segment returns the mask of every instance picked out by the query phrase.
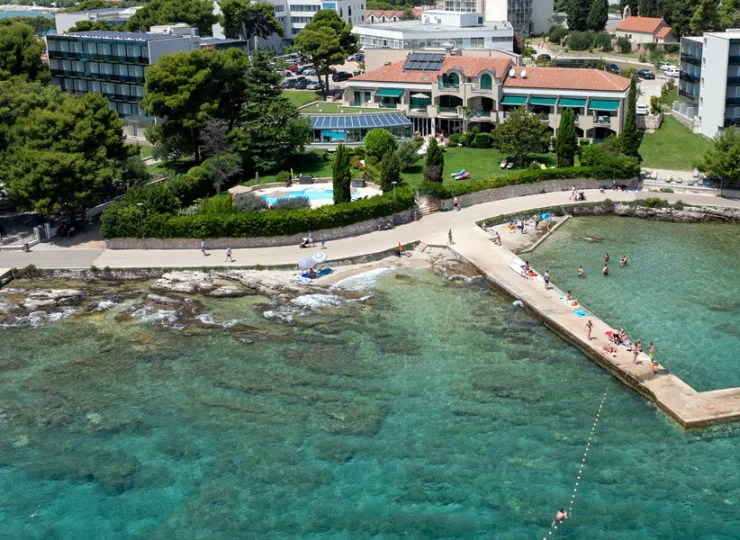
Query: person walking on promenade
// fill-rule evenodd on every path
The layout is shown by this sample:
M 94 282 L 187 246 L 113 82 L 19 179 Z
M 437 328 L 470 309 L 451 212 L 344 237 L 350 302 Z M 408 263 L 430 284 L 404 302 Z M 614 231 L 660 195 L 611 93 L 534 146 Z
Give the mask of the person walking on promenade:
M 322 237 L 320 240 L 321 245 L 321 249 L 326 249 L 326 243 L 324 238 Z
M 641 342 L 639 339 L 633 348 L 633 363 L 636 364 L 637 362 L 637 358 L 642 351 L 642 347 Z
M 550 279 L 550 275 L 549 270 L 544 273 L 544 282 L 545 290 L 549 290 Z
M 207 256 L 206 251 L 206 244 L 204 239 L 201 240 L 200 248 L 201 252 L 202 252 L 203 256 Z
M 224 262 L 235 262 L 232 257 L 232 250 L 230 246 L 231 245 L 227 245 L 226 254 L 226 261 Z
M 575 200 L 577 195 L 576 196 L 577 192 L 576 187 L 574 184 L 572 187 L 571 196 L 570 194 L 569 200 Z
M 448 234 L 448 245 L 452 245 L 454 244 L 453 240 L 453 236 L 452 231 L 453 230 L 449 229 Z
M 602 270 L 602 273 L 604 277 L 608 276 L 609 269 L 607 264 L 605 264 Z
M 586 324 L 587 338 L 589 342 L 591 340 L 591 336 L 593 325 L 593 324 L 592 320 L 589 319 Z
M 585 276 L 584 269 L 581 267 L 583 266 L 579 266 L 577 270 L 577 274 L 579 278 L 584 278 Z

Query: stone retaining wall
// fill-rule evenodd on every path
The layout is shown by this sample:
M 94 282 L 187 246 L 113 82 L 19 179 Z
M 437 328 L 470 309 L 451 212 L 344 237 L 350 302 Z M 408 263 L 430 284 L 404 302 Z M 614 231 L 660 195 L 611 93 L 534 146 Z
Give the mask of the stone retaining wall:
M 612 186 L 612 180 L 580 179 L 567 179 L 565 180 L 548 180 L 536 183 L 513 185 L 466 194 L 459 197 L 460 206 L 466 207 L 477 204 L 525 196 L 561 191 L 569 191 L 575 186 L 577 190 L 596 189 L 603 185 Z M 630 185 L 638 180 L 634 179 L 624 179 L 616 180 L 617 184 L 624 185 Z M 449 199 L 442 201 L 444 208 L 451 208 L 454 199 Z M 569 202 L 565 199 L 564 203 Z
M 406 223 L 413 220 L 414 209 L 410 209 L 393 215 L 332 229 L 311 231 L 314 240 L 317 244 L 322 237 L 327 241 L 367 234 L 378 229 L 378 225 L 392 221 L 396 224 Z M 201 239 L 193 238 L 114 238 L 106 240 L 107 249 L 199 249 Z M 304 233 L 288 236 L 257 237 L 215 238 L 206 239 L 207 249 L 224 249 L 228 246 L 235 248 L 252 248 L 271 247 L 300 244 L 309 231 Z

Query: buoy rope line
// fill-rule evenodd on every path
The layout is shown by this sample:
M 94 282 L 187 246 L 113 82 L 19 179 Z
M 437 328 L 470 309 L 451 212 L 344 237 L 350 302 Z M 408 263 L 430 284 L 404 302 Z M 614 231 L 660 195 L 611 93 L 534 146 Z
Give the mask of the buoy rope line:
M 608 391 L 608 388 L 604 393 L 596 414 L 588 439 L 577 476 L 571 496 L 567 514 L 567 519 L 572 519 L 572 512 L 578 489 L 583 473 L 592 441 L 596 430 Z M 547 536 L 543 537 L 543 540 L 548 540 L 558 528 L 561 523 L 553 521 Z

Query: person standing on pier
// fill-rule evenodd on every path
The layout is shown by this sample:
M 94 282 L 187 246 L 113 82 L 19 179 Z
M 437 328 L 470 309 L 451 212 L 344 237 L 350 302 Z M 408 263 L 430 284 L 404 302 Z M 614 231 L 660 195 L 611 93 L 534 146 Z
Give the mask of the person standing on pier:
M 453 230 L 449 229 L 448 234 L 448 245 L 450 245 L 454 244 L 453 239 L 452 231 Z
M 656 364 L 654 356 L 655 354 L 655 348 L 653 343 L 652 340 L 649 344 L 649 356 L 651 360 L 651 371 L 654 375 L 655 374 L 655 370 Z
M 643 347 L 642 349 L 641 341 L 638 340 L 634 347 L 633 348 L 633 363 L 636 364 L 638 356 L 642 353 Z
M 589 319 L 586 324 L 587 338 L 589 342 L 591 339 L 591 334 L 593 326 L 593 324 L 592 320 Z
M 550 275 L 549 270 L 544 273 L 544 282 L 545 290 L 549 290 L 550 279 Z

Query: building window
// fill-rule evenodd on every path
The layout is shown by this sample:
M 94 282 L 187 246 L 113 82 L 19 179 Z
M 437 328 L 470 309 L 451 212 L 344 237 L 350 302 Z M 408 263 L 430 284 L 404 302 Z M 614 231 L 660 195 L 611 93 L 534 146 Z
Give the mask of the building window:
M 480 88 L 483 89 L 488 90 L 492 89 L 492 78 L 490 74 L 483 74 L 480 78 Z

